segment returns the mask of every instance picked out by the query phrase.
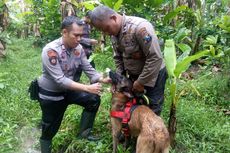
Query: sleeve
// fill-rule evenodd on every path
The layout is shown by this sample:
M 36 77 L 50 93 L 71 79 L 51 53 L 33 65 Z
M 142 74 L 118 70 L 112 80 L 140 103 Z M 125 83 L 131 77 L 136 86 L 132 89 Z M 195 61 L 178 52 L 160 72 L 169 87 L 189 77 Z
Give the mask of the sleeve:
M 89 61 L 88 61 L 84 51 L 83 50 L 82 48 L 81 54 L 82 52 L 81 57 L 81 67 L 84 72 L 90 80 L 91 83 L 95 83 L 98 82 L 99 78 L 103 76 L 97 72 L 92 66 Z
M 91 39 L 89 38 L 81 38 L 80 44 L 82 44 L 84 46 L 89 46 L 90 48 L 91 44 Z
M 163 61 L 161 53 L 159 44 L 158 39 L 156 35 L 153 27 L 150 23 L 146 21 L 139 24 L 135 33 L 136 35 L 137 40 L 146 58 L 145 64 L 141 74 L 139 76 L 138 81 L 143 85 L 148 82 L 148 81 L 153 79 L 154 81 L 154 86 L 157 79 L 160 68 Z
M 124 68 L 124 64 L 123 60 L 122 53 L 118 48 L 115 41 L 114 42 L 113 38 L 111 38 L 112 42 L 113 52 L 114 53 L 113 56 L 116 68 L 116 72 L 119 74 L 123 74 L 125 72 Z
M 46 49 L 48 50 L 43 50 L 42 55 L 42 61 L 44 69 L 46 70 L 49 75 L 60 87 L 68 89 L 70 88 L 70 85 L 73 81 L 65 76 L 61 68 L 60 64 L 58 60 L 58 55 L 56 51 L 51 49 Z

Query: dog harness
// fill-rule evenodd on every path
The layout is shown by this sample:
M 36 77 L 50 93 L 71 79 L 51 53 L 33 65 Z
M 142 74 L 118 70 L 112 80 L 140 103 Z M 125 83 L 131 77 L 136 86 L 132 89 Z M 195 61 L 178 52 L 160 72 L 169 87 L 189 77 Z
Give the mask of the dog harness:
M 136 98 L 133 98 L 133 99 L 127 102 L 125 106 L 125 109 L 122 111 L 111 111 L 110 114 L 111 117 L 118 118 L 122 120 L 122 131 L 123 133 L 126 137 L 129 136 L 129 130 L 128 123 L 130 120 L 131 115 L 132 111 L 139 105 L 135 105 L 137 104 Z

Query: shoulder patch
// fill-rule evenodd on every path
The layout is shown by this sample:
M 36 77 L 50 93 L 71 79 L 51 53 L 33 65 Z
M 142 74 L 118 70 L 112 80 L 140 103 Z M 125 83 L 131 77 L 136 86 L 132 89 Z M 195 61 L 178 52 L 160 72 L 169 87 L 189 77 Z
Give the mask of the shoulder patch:
M 76 49 L 74 51 L 74 55 L 78 57 L 79 55 L 80 57 L 80 50 Z
M 139 33 L 139 34 L 142 38 L 145 44 L 149 43 L 150 41 L 151 43 L 152 37 L 151 36 L 147 31 L 145 27 L 144 27 L 140 29 L 138 33 Z
M 47 54 L 49 58 L 50 64 L 52 65 L 56 65 L 57 63 L 57 52 L 53 50 L 49 50 L 47 53 Z

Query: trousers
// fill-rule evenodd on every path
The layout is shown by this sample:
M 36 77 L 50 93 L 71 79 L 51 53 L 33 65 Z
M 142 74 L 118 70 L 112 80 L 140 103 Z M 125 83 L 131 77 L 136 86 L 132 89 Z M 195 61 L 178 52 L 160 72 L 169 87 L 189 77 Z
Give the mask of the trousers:
M 40 105 L 42 112 L 42 132 L 41 139 L 44 140 L 52 140 L 52 139 L 56 134 L 60 126 L 65 112 L 69 104 L 76 104 L 81 106 L 84 107 L 84 111 L 93 112 L 97 112 L 98 109 L 100 105 L 100 97 L 97 95 L 85 92 L 84 92 L 69 91 L 65 93 L 64 98 L 63 100 L 57 101 L 48 100 L 40 99 Z

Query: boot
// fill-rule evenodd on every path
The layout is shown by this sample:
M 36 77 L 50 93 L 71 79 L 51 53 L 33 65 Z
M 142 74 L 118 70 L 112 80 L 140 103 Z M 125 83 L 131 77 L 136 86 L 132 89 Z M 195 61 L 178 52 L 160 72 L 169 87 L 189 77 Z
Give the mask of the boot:
M 85 110 L 83 110 L 80 123 L 80 128 L 78 136 L 78 138 L 82 138 L 87 139 L 90 141 L 98 141 L 99 139 L 98 137 L 91 135 L 91 131 L 93 127 L 94 121 L 96 116 L 96 112 L 89 112 Z
M 52 147 L 52 141 L 50 140 L 44 140 L 40 139 L 41 153 L 51 153 L 51 148 L 52 150 L 51 145 Z

